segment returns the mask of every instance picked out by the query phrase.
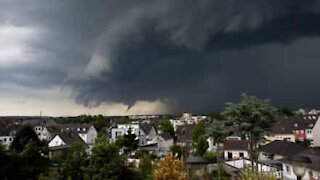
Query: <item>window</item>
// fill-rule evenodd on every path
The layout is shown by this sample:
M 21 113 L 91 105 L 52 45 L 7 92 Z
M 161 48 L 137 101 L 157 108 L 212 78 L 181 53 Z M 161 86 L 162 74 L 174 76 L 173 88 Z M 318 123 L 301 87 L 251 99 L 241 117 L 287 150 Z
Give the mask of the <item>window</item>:
M 304 130 L 300 130 L 300 134 L 304 134 Z
M 240 152 L 239 155 L 240 158 L 243 158 L 244 157 L 244 153 L 242 152 Z
M 291 170 L 289 165 L 286 165 L 286 172 L 289 174 L 291 174 Z
M 232 152 L 228 152 L 228 159 L 232 159 L 233 157 L 233 156 Z
M 4 139 L 5 143 L 7 140 L 5 137 Z

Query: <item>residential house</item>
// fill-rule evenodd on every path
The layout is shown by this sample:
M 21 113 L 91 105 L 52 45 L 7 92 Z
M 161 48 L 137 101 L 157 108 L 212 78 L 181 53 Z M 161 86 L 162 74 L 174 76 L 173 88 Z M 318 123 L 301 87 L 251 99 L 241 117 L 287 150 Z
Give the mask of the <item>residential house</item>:
M 168 151 L 169 153 L 171 148 L 174 144 L 174 140 L 172 136 L 170 134 L 167 133 L 159 135 L 157 139 L 158 151 L 158 156 L 163 156 L 167 155 Z
M 86 143 L 83 140 L 76 132 L 69 131 L 65 131 L 57 134 L 50 140 L 48 144 L 49 152 L 49 158 L 51 158 L 56 155 L 61 153 L 75 144 L 81 144 L 85 146 Z
M 295 143 L 283 140 L 282 141 L 278 140 L 276 140 L 274 141 L 269 143 L 263 146 L 262 146 L 258 149 L 259 155 L 258 157 L 259 161 L 269 161 L 278 160 L 284 158 L 290 157 L 307 149 L 300 143 Z
M 226 140 L 224 144 L 224 158 L 227 159 L 231 159 L 235 160 L 243 158 L 249 158 L 249 152 L 248 154 L 249 144 L 247 140 Z
M 12 131 L 8 128 L 2 127 L 0 127 L 0 143 L 7 149 L 8 149 L 13 141 L 14 137 L 14 135 Z
M 163 157 L 163 156 L 167 155 L 171 148 L 174 144 L 174 142 L 173 137 L 169 134 L 159 134 L 161 135 L 157 135 L 156 140 L 155 138 L 154 143 L 150 144 L 143 145 L 139 147 L 139 151 L 140 150 L 147 152 L 152 155 L 159 157 Z
M 305 164 L 306 172 L 304 176 L 301 178 L 304 180 L 311 180 L 320 179 L 320 148 L 311 148 L 309 149 L 296 154 L 297 155 L 307 157 L 311 160 L 311 163 Z M 297 179 L 297 177 L 294 172 L 293 167 L 293 163 L 291 159 L 293 157 L 290 157 L 281 159 L 279 160 L 282 162 L 283 168 L 283 179 L 286 180 L 293 180 Z
M 154 124 L 148 123 L 143 123 L 139 125 L 141 126 L 140 127 L 143 132 L 144 133 L 141 133 L 146 135 L 147 144 L 151 144 L 154 143 L 154 140 L 158 134 L 158 132 Z
M 128 132 L 130 128 L 132 134 L 133 132 L 139 140 L 139 146 L 143 146 L 147 144 L 147 136 L 143 130 L 140 126 L 139 124 L 118 124 L 117 127 L 112 128 L 111 131 L 111 141 L 115 142 L 116 141 L 118 137 L 122 136 L 128 133 Z
M 61 131 L 71 131 L 76 132 L 79 136 L 85 143 L 89 145 L 93 145 L 97 137 L 98 133 L 94 126 L 89 124 L 66 124 L 61 127 Z
M 275 140 L 285 140 L 293 142 L 298 141 L 302 141 L 306 139 L 306 130 L 308 130 L 308 122 L 303 119 L 302 117 L 298 116 L 292 116 L 288 117 L 284 116 L 280 116 L 275 118 L 275 122 L 272 128 L 272 130 L 265 138 L 267 142 L 271 142 Z

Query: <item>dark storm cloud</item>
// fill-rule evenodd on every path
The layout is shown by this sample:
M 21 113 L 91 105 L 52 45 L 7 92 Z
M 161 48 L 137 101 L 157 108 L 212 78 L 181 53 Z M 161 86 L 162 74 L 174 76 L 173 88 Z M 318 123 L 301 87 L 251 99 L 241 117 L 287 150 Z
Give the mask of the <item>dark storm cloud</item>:
M 169 0 L 149 1 L 73 1 L 34 1 L 24 2 L 1 1 L 0 22 L 17 26 L 37 27 L 43 31 L 40 37 L 29 40 L 25 43 L 42 52 L 33 63 L 0 68 L 0 81 L 10 81 L 28 86 L 44 86 L 61 85 L 73 87 L 74 97 L 78 103 L 93 106 L 105 102 L 117 102 L 132 105 L 139 100 L 153 101 L 162 100 L 174 106 L 176 111 L 204 111 L 221 107 L 225 101 L 234 100 L 240 93 L 245 92 L 272 99 L 275 104 L 293 106 L 318 106 L 315 96 L 320 89 L 318 82 L 319 75 L 316 68 L 320 63 L 317 59 L 320 55 L 316 47 L 320 45 L 320 40 L 316 40 L 320 31 L 320 6 L 316 0 L 225 0 L 173 1 Z M 22 73 L 26 79 L 16 74 Z

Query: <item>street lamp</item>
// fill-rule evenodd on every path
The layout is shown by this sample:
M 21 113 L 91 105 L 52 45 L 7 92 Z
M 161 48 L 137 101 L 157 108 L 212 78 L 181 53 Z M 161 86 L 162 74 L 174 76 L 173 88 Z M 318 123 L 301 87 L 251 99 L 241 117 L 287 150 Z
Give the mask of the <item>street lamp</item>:
M 291 160 L 293 164 L 293 170 L 295 174 L 296 176 L 297 174 L 297 180 L 301 180 L 302 178 L 305 174 L 306 170 L 306 166 L 311 163 L 311 161 L 309 157 L 298 155 L 294 155 L 291 159 Z

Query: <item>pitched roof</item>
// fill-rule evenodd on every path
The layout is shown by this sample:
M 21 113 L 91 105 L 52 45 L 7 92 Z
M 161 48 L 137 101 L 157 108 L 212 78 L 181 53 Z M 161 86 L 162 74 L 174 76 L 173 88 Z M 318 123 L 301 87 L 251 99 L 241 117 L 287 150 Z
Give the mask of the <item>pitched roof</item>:
M 293 130 L 298 129 L 308 129 L 308 122 L 301 117 L 299 116 L 292 116 L 288 117 L 284 116 L 280 116 L 275 118 L 275 122 L 272 128 L 272 132 L 276 134 L 293 134 Z
M 311 161 L 311 163 L 306 164 L 306 167 L 313 170 L 320 171 L 320 147 L 316 147 L 318 148 L 311 148 L 309 149 L 296 154 L 294 155 L 299 155 L 304 157 L 308 157 Z M 292 156 L 290 157 L 284 158 L 279 161 L 281 161 L 287 163 L 292 163 L 292 159 L 291 161 Z
M 151 131 L 153 127 L 156 131 L 156 129 L 153 124 L 149 123 L 144 123 L 140 124 L 141 129 L 147 134 L 149 134 Z
M 306 148 L 304 147 L 300 144 L 295 143 L 286 141 L 275 140 L 265 145 L 260 147 L 259 150 L 260 152 L 264 152 L 269 154 L 280 155 L 285 157 L 289 157 L 297 153 L 304 151 Z
M 63 125 L 62 125 L 61 129 L 64 131 L 71 131 L 83 133 L 87 133 L 92 125 L 88 124 L 65 124 Z
M 66 144 L 67 145 L 71 145 L 77 143 L 85 144 L 85 143 L 79 136 L 79 135 L 73 132 L 61 132 L 56 135 L 59 136 Z
M 163 133 L 165 134 L 160 134 L 161 137 L 165 140 L 173 139 L 173 137 L 169 134 L 167 133 Z
M 225 140 L 224 146 L 224 150 L 248 150 L 249 146 L 249 144 L 247 140 L 227 140 L 226 142 Z
M 9 132 L 11 132 L 9 128 L 1 127 L 0 128 L 0 136 L 10 136 L 11 133 Z

